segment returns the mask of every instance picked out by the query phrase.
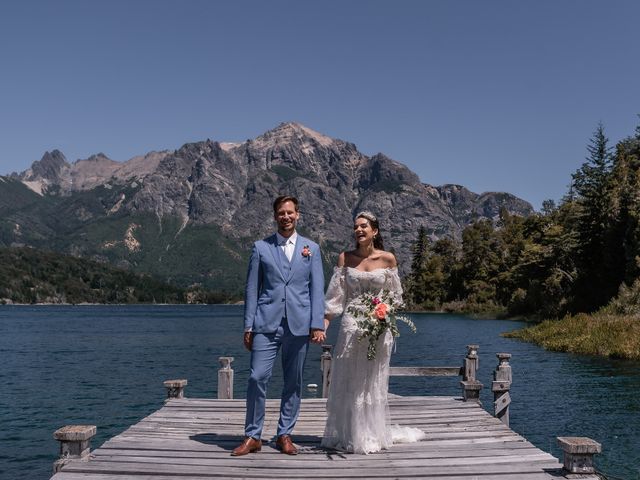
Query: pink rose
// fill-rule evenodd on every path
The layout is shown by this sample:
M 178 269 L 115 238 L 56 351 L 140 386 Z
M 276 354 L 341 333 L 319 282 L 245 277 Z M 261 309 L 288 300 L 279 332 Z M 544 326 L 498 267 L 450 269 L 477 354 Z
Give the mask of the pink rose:
M 379 320 L 381 320 L 385 319 L 387 312 L 388 306 L 384 303 L 378 303 L 376 306 L 374 311 L 376 316 Z
M 310 257 L 312 254 L 310 250 L 309 246 L 305 245 L 302 250 L 301 254 L 305 257 Z
M 381 303 L 381 300 L 377 297 L 373 297 L 372 300 L 373 305 L 377 305 Z

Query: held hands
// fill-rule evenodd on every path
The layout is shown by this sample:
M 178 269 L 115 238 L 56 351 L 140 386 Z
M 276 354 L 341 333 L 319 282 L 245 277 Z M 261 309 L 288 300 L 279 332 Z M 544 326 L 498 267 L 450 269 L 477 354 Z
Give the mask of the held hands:
M 324 343 L 326 339 L 326 335 L 324 331 L 319 329 L 311 329 L 310 332 L 310 341 L 313 343 L 320 344 Z
M 310 334 L 310 341 L 313 343 L 321 344 L 325 342 L 326 338 L 325 332 L 319 329 L 311 329 Z M 252 351 L 253 336 L 253 332 L 244 332 L 243 339 L 243 343 L 245 347 L 248 351 Z
M 310 342 L 318 344 L 323 344 L 326 340 L 326 332 L 329 326 L 330 321 L 330 317 L 324 317 L 324 331 L 319 329 L 310 329 Z

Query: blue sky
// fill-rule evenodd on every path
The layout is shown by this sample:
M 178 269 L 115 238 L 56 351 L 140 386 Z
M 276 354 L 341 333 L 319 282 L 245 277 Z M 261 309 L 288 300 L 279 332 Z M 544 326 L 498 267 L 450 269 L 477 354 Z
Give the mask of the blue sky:
M 353 142 L 365 154 L 383 153 L 413 169 L 426 184 L 458 183 L 474 191 L 509 191 L 539 207 L 545 198 L 561 199 L 573 173 L 585 159 L 587 141 L 601 120 L 612 143 L 633 134 L 640 121 L 640 68 L 637 31 L 640 3 L 634 0 L 438 1 L 423 0 L 363 1 L 244 0 L 224 1 L 168 0 L 50 1 L 15 0 L 0 3 L 0 175 L 26 169 L 46 151 L 58 147 L 71 162 L 101 151 L 119 162 L 151 150 L 174 149 L 187 142 L 203 140 L 244 141 L 287 121 L 297 121 L 324 134 Z

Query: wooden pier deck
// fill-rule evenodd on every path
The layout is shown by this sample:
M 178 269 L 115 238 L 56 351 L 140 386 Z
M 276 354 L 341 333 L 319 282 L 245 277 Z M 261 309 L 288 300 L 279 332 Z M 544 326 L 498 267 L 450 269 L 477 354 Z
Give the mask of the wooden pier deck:
M 477 402 L 465 402 L 456 397 L 391 397 L 390 405 L 392 423 L 417 427 L 425 431 L 428 437 L 420 442 L 395 445 L 387 451 L 368 455 L 353 455 L 324 449 L 319 446 L 325 420 L 325 399 L 304 399 L 293 439 L 301 451 L 296 457 L 286 456 L 275 450 L 273 443 L 267 443 L 260 452 L 241 457 L 231 457 L 230 452 L 241 440 L 244 422 L 245 401 L 241 399 L 169 399 L 163 407 L 92 452 L 88 461 L 76 460 L 69 462 L 51 480 L 189 480 L 213 478 L 246 479 L 334 479 L 411 478 L 495 480 L 539 480 L 565 478 L 597 480 L 597 475 L 572 475 L 566 478 L 559 460 L 537 448 L 487 412 Z M 279 400 L 268 400 L 263 439 L 272 439 L 276 429 Z

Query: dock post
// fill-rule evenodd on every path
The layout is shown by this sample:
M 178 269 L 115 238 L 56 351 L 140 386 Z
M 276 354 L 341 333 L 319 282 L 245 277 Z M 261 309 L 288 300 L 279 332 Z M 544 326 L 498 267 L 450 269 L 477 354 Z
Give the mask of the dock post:
M 467 354 L 463 362 L 463 379 L 460 383 L 463 389 L 463 398 L 465 402 L 470 400 L 479 402 L 480 392 L 483 386 L 476 378 L 479 364 L 478 350 L 480 345 L 471 344 L 467 346 Z
M 323 344 L 322 347 L 321 361 L 322 381 L 322 398 L 328 398 L 330 379 L 332 357 L 331 352 L 332 346 L 327 344 Z
M 564 454 L 564 469 L 571 473 L 584 474 L 590 474 L 595 473 L 595 469 L 593 465 L 593 456 L 602 451 L 601 444 L 587 437 L 557 437 L 558 443 Z
M 470 344 L 472 345 L 467 345 L 467 354 L 463 362 L 463 381 L 471 381 L 476 380 L 477 373 L 479 366 L 479 361 L 478 352 L 479 346 L 475 344 Z
M 88 460 L 90 452 L 90 440 L 96 433 L 97 429 L 95 425 L 69 425 L 59 429 L 54 432 L 53 437 L 60 442 L 60 458 L 54 462 L 53 469 L 54 474 L 60 471 L 70 460 Z
M 223 356 L 218 359 L 221 367 L 218 371 L 218 399 L 233 399 L 234 371 L 231 367 L 231 363 L 234 361 L 234 357 L 227 357 Z
M 499 361 L 497 366 L 493 373 L 492 391 L 494 392 L 494 416 L 499 419 L 507 426 L 509 426 L 509 407 L 511 402 L 510 393 L 509 393 L 512 381 L 512 370 L 509 361 L 511 354 L 507 353 L 496 353 Z
M 184 390 L 188 382 L 186 379 L 173 379 L 171 380 L 167 380 L 163 382 L 164 385 L 167 389 L 167 396 L 166 400 L 173 399 L 179 399 L 184 398 Z

